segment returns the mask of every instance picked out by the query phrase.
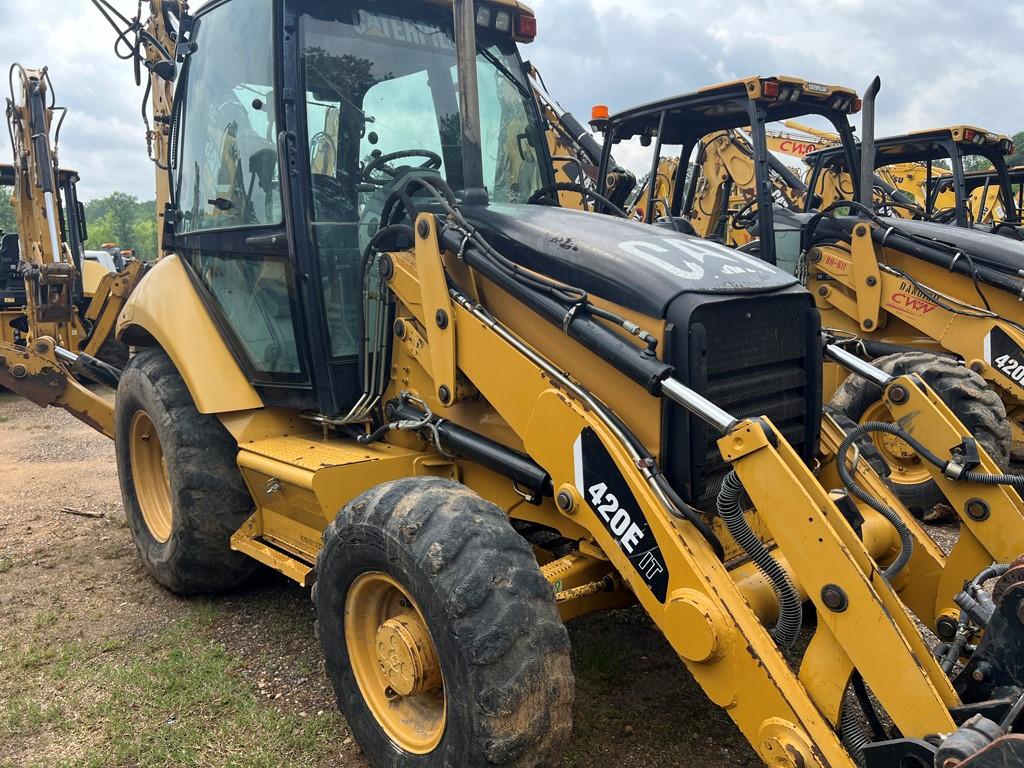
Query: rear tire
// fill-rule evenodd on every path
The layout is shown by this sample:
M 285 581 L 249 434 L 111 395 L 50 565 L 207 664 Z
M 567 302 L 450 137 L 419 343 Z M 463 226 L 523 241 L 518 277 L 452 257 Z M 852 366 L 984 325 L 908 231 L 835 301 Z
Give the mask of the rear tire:
M 541 573 L 530 547 L 513 529 L 502 511 L 460 484 L 438 478 L 408 478 L 379 485 L 348 504 L 325 531 L 313 595 L 317 613 L 317 630 L 338 702 L 357 741 L 373 766 L 432 768 L 487 765 L 526 768 L 557 765 L 559 752 L 570 732 L 574 690 L 568 636 L 556 609 L 551 588 Z M 401 668 L 418 670 L 419 686 L 394 684 L 389 651 L 395 644 L 379 642 L 399 617 L 422 642 L 399 644 L 403 660 L 412 646 L 416 660 Z
M 101 345 L 95 356 L 99 360 L 121 371 L 126 367 L 129 359 L 129 349 L 127 345 L 115 338 L 111 337 Z
M 885 356 L 873 361 L 874 365 L 894 375 L 917 373 L 923 378 L 1004 471 L 1008 468 L 1010 460 L 1011 432 L 1004 405 L 996 393 L 991 390 L 981 376 L 947 357 L 921 352 L 908 352 Z M 871 434 L 876 446 L 891 470 L 889 481 L 899 498 L 914 515 L 930 523 L 955 516 L 945 497 L 920 463 L 921 459 L 903 442 Z M 893 421 L 882 401 L 880 387 L 852 374 L 847 378 L 831 400 L 830 406 L 859 424 L 868 421 Z M 901 458 L 897 451 L 910 452 Z
M 115 403 L 115 451 L 124 507 L 134 542 L 148 573 L 161 585 L 179 594 L 215 593 L 239 585 L 254 571 L 255 561 L 230 549 L 230 538 L 252 513 L 253 503 L 236 464 L 237 445 L 215 416 L 198 413 L 185 383 L 166 354 L 157 347 L 141 350 L 128 361 L 118 386 Z

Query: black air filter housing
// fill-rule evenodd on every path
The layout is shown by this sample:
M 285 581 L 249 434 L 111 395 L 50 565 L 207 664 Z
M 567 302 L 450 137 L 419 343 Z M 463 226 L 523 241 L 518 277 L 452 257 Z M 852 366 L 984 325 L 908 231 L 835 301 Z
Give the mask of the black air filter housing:
M 817 450 L 820 432 L 822 393 L 822 353 L 819 316 L 809 292 L 798 286 L 767 294 L 719 296 L 683 295 L 673 302 L 666 316 L 670 324 L 669 353 L 678 379 L 739 419 L 766 415 L 798 453 L 810 462 Z M 662 464 L 671 483 L 688 501 L 703 509 L 711 509 L 727 467 L 718 449 L 716 432 L 675 404 L 666 405 Z

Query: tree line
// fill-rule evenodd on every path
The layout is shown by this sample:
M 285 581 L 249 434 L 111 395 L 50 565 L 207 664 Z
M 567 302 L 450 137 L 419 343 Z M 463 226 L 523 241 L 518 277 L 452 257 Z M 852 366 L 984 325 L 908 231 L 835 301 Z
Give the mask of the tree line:
M 152 260 L 156 258 L 156 201 L 139 201 L 135 196 L 120 192 L 114 192 L 108 196 L 85 202 L 85 207 L 88 236 L 84 247 L 89 250 L 99 250 L 104 244 L 115 243 L 122 248 L 134 248 L 141 259 Z M 17 230 L 13 207 L 5 203 L 0 204 L 0 231 L 12 232 Z M 10 196 L 10 190 L 4 188 L 2 198 L 5 202 Z

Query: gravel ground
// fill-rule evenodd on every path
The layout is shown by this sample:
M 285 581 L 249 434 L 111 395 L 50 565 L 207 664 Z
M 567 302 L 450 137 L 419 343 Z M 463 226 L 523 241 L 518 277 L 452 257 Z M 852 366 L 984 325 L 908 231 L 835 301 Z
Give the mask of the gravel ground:
M 300 765 L 362 768 L 366 766 L 335 706 L 312 629 L 313 614 L 308 592 L 272 572 L 263 572 L 243 590 L 211 600 L 184 600 L 168 594 L 151 581 L 138 562 L 125 522 L 115 473 L 112 443 L 56 409 L 41 410 L 8 394 L 0 394 L 0 641 L 0 702 L 30 693 L 44 703 L 31 703 L 36 719 L 0 713 L 0 766 L 51 765 Z M 696 766 L 742 768 L 761 764 L 725 712 L 711 705 L 646 616 L 638 609 L 585 617 L 570 624 L 577 689 L 574 737 L 564 760 L 564 766 Z M 81 695 L 84 683 L 68 693 L 61 686 L 101 660 L 133 671 L 146 655 L 172 653 L 183 637 L 175 626 L 201 638 L 200 644 L 184 643 L 188 653 L 205 654 L 211 649 L 227 660 L 216 685 L 202 697 L 240 702 L 210 722 L 229 726 L 221 746 L 187 731 L 169 738 L 153 725 L 185 721 L 186 714 L 156 700 L 157 713 L 133 704 L 117 716 L 129 730 L 112 729 L 112 723 L 80 722 L 66 712 L 48 721 L 45 699 Z M 134 695 L 132 679 L 113 674 L 105 695 L 114 701 Z M 289 735 L 283 748 L 279 741 L 260 747 L 260 733 L 269 727 Z M 947 551 L 956 538 L 955 528 L 935 528 L 936 537 Z M 105 758 L 134 738 L 141 745 L 115 760 Z M 5 671 L 3 658 L 22 659 Z

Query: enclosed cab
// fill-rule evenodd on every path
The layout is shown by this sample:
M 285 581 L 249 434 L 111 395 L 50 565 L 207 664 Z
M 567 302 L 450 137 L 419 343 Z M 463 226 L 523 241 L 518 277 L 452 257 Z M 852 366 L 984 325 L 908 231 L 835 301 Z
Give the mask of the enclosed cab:
M 1013 189 L 1014 182 L 1006 165 L 1006 156 L 1013 151 L 1012 140 L 1007 136 L 994 133 L 975 126 L 957 125 L 877 139 L 875 145 L 876 191 L 881 194 L 880 205 L 894 215 L 987 230 L 1007 229 L 1011 234 L 1019 225 L 1020 213 Z M 837 199 L 851 199 L 853 190 L 844 151 L 833 147 L 808 154 L 805 159 L 808 166 L 807 184 L 821 200 L 830 203 Z M 971 164 L 988 166 L 991 170 L 980 173 L 968 171 Z M 806 211 L 815 207 L 808 201 Z

